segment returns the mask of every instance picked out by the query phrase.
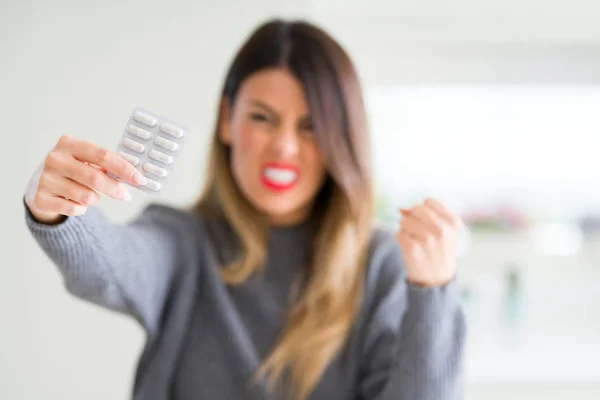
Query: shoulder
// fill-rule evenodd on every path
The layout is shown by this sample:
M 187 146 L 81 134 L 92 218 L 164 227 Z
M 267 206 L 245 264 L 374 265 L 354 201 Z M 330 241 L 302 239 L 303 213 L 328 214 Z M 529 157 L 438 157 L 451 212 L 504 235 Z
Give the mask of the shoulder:
M 396 232 L 382 227 L 376 227 L 372 231 L 369 245 L 361 310 L 358 320 L 359 333 L 358 340 L 362 342 L 362 357 L 368 357 L 373 354 L 374 346 L 381 342 L 383 335 L 389 335 L 386 340 L 394 340 L 402 315 L 407 303 L 405 299 L 405 272 L 401 249 L 396 239 Z
M 192 207 L 177 207 L 159 203 L 151 203 L 144 208 L 140 219 L 147 221 L 151 224 L 158 224 L 178 235 L 180 240 L 193 246 L 195 250 L 199 250 L 198 245 L 200 244 L 208 246 L 214 251 L 219 260 L 225 260 L 236 247 L 238 241 L 232 227 L 223 218 L 218 215 L 209 215 L 205 212 L 201 212 Z
M 401 249 L 396 239 L 396 232 L 386 228 L 380 227 L 375 227 L 372 232 L 369 244 L 368 250 L 365 280 L 365 293 L 367 300 L 376 301 L 377 298 L 383 296 L 395 287 L 402 284 L 406 276 L 403 258 Z
M 148 221 L 153 221 L 167 223 L 180 226 L 182 228 L 186 228 L 191 225 L 198 222 L 198 216 L 192 210 L 160 203 L 153 202 L 146 205 L 142 210 L 138 218 L 139 220 Z
M 388 274 L 392 273 L 395 275 L 399 274 L 402 275 L 404 269 L 401 249 L 396 239 L 396 232 L 390 229 L 378 226 L 373 228 L 369 244 L 367 262 L 368 276 L 378 276 L 381 274 Z
M 205 230 L 203 220 L 197 212 L 191 208 L 180 207 L 156 202 L 151 202 L 145 206 L 134 220 L 133 224 L 146 227 L 157 230 L 166 231 L 176 235 L 179 239 L 185 241 L 203 236 L 205 236 L 204 231 Z

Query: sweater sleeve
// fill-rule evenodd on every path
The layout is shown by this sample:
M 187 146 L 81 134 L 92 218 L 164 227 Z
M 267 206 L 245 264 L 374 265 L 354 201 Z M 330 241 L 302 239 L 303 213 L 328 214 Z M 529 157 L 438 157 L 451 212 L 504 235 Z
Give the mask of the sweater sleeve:
M 109 309 L 127 314 L 135 318 L 147 331 L 158 330 L 161 310 L 178 265 L 182 236 L 179 212 L 162 205 L 150 205 L 131 222 L 121 225 L 110 223 L 98 207 L 89 208 L 83 216 L 69 217 L 58 225 L 47 225 L 36 221 L 24 202 L 26 224 L 35 241 L 58 268 L 68 291 L 77 297 Z
M 387 256 L 381 258 L 381 265 L 370 267 L 377 271 L 375 295 L 370 312 L 371 318 L 368 325 L 359 385 L 359 398 L 365 400 L 458 400 L 463 398 L 462 368 L 466 330 L 465 318 L 460 304 L 459 285 L 456 279 L 444 286 L 432 288 L 423 288 L 407 283 L 400 247 L 394 243 L 388 247 Z

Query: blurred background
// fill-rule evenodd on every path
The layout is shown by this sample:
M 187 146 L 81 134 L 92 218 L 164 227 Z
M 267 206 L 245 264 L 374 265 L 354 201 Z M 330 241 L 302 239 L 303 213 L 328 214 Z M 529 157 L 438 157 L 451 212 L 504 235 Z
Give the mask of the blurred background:
M 466 368 L 467 400 L 518 399 L 600 399 L 600 185 L 596 138 L 600 131 L 600 2 L 596 0 L 485 0 L 357 1 L 327 0 L 181 1 L 0 1 L 0 94 L 4 155 L 0 160 L 4 174 L 1 203 L 4 214 L 0 229 L 3 260 L 0 270 L 0 399 L 128 399 L 143 334 L 133 321 L 68 296 L 57 271 L 28 234 L 23 219 L 22 193 L 33 171 L 62 134 L 69 134 L 114 149 L 132 108 L 141 106 L 188 125 L 191 133 L 167 192 L 158 198 L 134 191 L 134 201 L 125 204 L 105 198 L 102 207 L 116 223 L 129 220 L 149 201 L 185 206 L 198 197 L 222 79 L 232 55 L 255 26 L 271 16 L 304 18 L 321 25 L 346 46 L 362 77 L 372 132 L 378 191 L 377 219 L 393 229 L 398 219 L 396 209 L 436 195 L 460 213 L 467 223 L 460 254 L 462 295 L 470 326 Z

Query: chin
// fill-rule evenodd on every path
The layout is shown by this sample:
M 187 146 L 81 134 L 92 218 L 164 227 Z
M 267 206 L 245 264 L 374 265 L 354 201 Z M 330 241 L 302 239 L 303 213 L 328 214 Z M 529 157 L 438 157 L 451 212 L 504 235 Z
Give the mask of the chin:
M 248 187 L 240 186 L 246 198 L 257 210 L 265 215 L 272 221 L 286 221 L 282 223 L 290 223 L 299 222 L 305 218 L 308 212 L 307 210 L 310 200 L 300 188 L 295 188 L 286 192 L 274 192 L 262 187 Z
M 275 221 L 279 221 L 287 223 L 292 223 L 299 222 L 305 217 L 306 211 L 305 213 L 306 208 L 303 204 L 294 202 L 286 201 L 283 199 L 270 199 L 265 201 L 260 201 L 258 206 L 259 210 L 269 217 L 270 220 Z
M 297 213 L 300 207 L 301 206 L 296 206 L 288 204 L 290 203 L 285 204 L 281 204 L 281 202 L 270 202 L 266 204 L 264 202 L 261 208 L 261 210 L 267 215 L 275 217 L 281 217 L 292 214 Z

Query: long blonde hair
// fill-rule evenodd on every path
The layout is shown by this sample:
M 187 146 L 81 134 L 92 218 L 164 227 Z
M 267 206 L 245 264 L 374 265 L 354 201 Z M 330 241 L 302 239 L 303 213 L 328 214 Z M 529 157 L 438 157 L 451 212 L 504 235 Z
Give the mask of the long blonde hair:
M 221 98 L 234 105 L 236 93 L 245 78 L 261 69 L 277 67 L 288 68 L 303 84 L 311 112 L 317 142 L 325 158 L 328 176 L 315 202 L 314 217 L 318 219 L 318 230 L 313 242 L 311 264 L 305 272 L 302 288 L 288 314 L 285 327 L 278 342 L 257 372 L 257 377 L 266 376 L 269 387 L 273 388 L 285 377 L 291 378 L 289 390 L 293 399 L 302 400 L 309 397 L 328 365 L 343 348 L 361 303 L 367 250 L 371 232 L 372 194 L 370 152 L 364 103 L 357 74 L 344 49 L 321 29 L 307 22 L 271 20 L 257 28 L 239 50 L 228 72 Z M 232 264 L 222 266 L 222 277 L 227 284 L 239 285 L 264 266 L 268 226 L 266 220 L 244 197 L 233 178 L 230 166 L 230 149 L 219 140 L 220 122 L 224 116 L 220 107 L 213 139 L 205 189 L 195 208 L 201 214 L 219 212 L 233 228 L 240 240 L 243 255 Z

